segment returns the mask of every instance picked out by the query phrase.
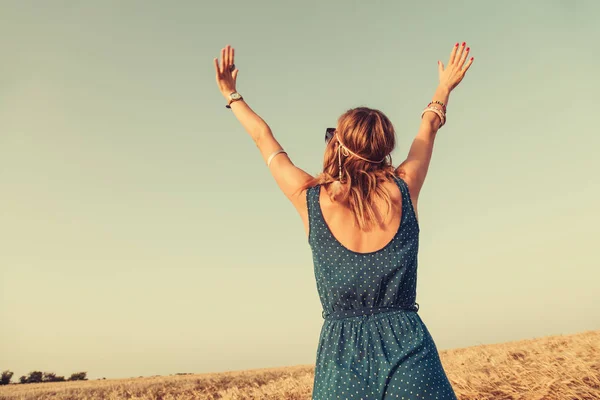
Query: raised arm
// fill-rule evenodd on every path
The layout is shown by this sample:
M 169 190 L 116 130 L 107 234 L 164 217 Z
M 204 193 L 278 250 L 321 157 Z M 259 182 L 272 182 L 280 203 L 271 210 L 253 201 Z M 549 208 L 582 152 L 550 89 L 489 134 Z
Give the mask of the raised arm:
M 432 155 L 435 138 L 441 122 L 440 116 L 435 112 L 426 112 L 423 116 L 418 132 L 411 146 L 406 160 L 397 167 L 396 174 L 404 179 L 409 186 L 413 200 L 416 201 L 423 185 L 429 166 Z M 456 44 L 451 51 L 447 68 L 438 60 L 439 84 L 432 98 L 432 106 L 439 109 L 444 114 L 447 106 L 450 93 L 462 80 L 473 61 L 472 57 L 466 62 L 470 49 L 464 41 L 462 45 Z
M 229 45 L 221 50 L 221 59 L 219 63 L 216 57 L 214 63 L 216 71 L 216 80 L 220 91 L 230 106 L 231 110 L 250 136 L 258 148 L 265 163 L 272 158 L 269 168 L 276 182 L 286 197 L 290 199 L 303 218 L 306 211 L 306 204 L 305 195 L 297 190 L 304 184 L 313 177 L 294 165 L 287 154 L 283 152 L 271 157 L 277 150 L 282 150 L 281 146 L 275 138 L 270 128 L 262 118 L 252 110 L 245 100 L 241 99 L 231 102 L 231 94 L 236 92 L 236 82 L 238 71 L 234 64 L 234 49 Z

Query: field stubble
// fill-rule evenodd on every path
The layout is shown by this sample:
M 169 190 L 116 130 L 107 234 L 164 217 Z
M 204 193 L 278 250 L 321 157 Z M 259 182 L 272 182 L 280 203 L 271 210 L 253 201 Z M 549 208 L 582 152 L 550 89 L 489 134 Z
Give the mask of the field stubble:
M 570 335 L 562 335 L 440 351 L 441 360 L 458 398 L 462 400 L 515 400 L 519 399 L 536 400 L 600 400 L 600 330 Z M 12 384 L 0 388 L 0 400 L 94 400 L 98 399 L 169 400 L 257 400 L 307 400 L 311 398 L 314 370 L 313 364 L 297 366 L 214 373 L 156 377 L 27 384 Z

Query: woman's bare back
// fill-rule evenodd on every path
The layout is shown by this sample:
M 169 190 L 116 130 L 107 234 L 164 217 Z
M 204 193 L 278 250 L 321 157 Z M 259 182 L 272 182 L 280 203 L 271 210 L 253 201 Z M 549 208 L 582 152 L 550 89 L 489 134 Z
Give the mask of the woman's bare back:
M 378 220 L 381 224 L 373 227 L 370 231 L 364 232 L 356 225 L 354 216 L 351 210 L 345 205 L 331 201 L 329 194 L 329 185 L 321 187 L 319 199 L 322 214 L 326 224 L 333 235 L 341 245 L 354 252 L 361 253 L 369 253 L 377 251 L 385 247 L 390 243 L 399 229 L 402 217 L 402 197 L 398 185 L 393 181 L 388 181 L 382 184 L 389 190 L 392 202 L 392 209 L 386 220 L 382 221 L 383 216 L 386 211 L 386 205 L 383 199 L 376 199 L 376 203 L 375 207 L 379 212 Z M 415 199 L 411 199 L 414 207 L 416 212 L 416 206 Z

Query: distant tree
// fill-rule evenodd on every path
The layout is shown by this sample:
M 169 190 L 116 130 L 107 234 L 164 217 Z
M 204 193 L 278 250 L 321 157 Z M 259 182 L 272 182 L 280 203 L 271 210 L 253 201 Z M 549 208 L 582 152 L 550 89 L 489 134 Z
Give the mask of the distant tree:
M 44 372 L 43 375 L 42 380 L 45 382 L 51 382 L 56 378 L 56 374 L 52 372 Z
M 71 381 L 86 380 L 87 380 L 87 376 L 86 378 L 87 372 L 79 372 L 77 373 L 73 373 L 69 379 L 67 380 Z
M 21 376 L 20 379 L 20 383 L 23 384 L 27 383 L 27 377 L 25 376 Z
M 0 385 L 6 385 L 10 384 L 10 381 L 13 375 L 13 372 L 9 370 L 4 370 L 6 371 L 3 371 L 0 377 Z
M 43 372 L 39 371 L 34 371 L 30 372 L 27 378 L 27 383 L 38 383 L 43 382 Z
M 46 382 L 60 382 L 65 381 L 65 380 L 64 376 L 56 376 L 56 374 L 52 372 L 45 372 L 43 377 L 43 381 Z

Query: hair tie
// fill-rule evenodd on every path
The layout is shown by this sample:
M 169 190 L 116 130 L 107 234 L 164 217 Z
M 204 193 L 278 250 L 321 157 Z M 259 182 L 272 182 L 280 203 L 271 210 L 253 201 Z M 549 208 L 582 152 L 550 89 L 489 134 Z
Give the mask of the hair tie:
M 361 156 L 357 154 L 352 151 L 346 146 L 343 143 L 339 138 L 339 136 L 338 135 L 337 139 L 339 143 L 339 147 L 341 144 L 341 147 L 347 152 L 345 153 L 349 153 L 365 161 L 373 163 L 380 163 L 384 161 L 387 157 L 387 155 L 382 159 L 378 161 L 368 159 Z M 348 156 L 348 154 L 344 154 L 347 156 Z
M 339 177 L 337 181 L 334 181 L 334 185 L 337 182 L 336 188 L 339 190 L 339 186 L 342 182 L 342 165 L 341 158 L 342 152 L 346 157 L 351 154 L 362 160 L 372 163 L 380 163 L 384 161 L 387 157 L 387 155 L 382 159 L 378 161 L 368 159 L 361 156 L 348 149 L 339 138 L 337 138 L 338 144 L 337 150 L 338 155 Z

